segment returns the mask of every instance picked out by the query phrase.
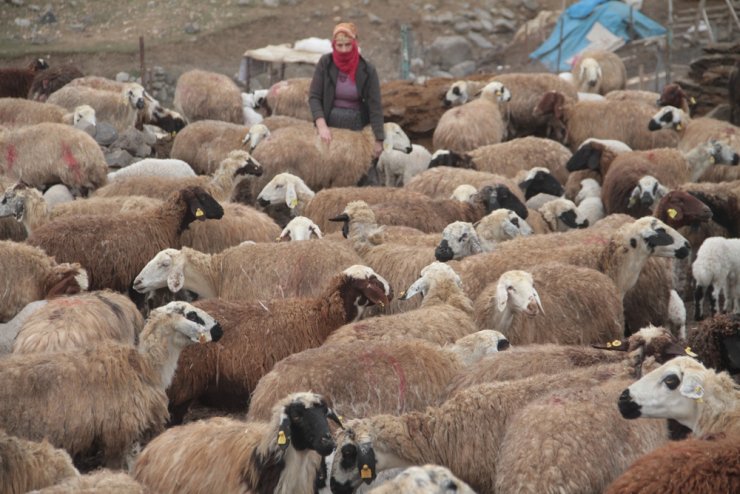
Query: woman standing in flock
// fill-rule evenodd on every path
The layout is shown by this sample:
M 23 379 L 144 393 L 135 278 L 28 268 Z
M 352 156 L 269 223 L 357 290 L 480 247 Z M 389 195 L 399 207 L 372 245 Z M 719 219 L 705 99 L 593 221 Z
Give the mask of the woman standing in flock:
M 331 127 L 360 130 L 366 125 L 371 124 L 375 138 L 374 157 L 378 157 L 382 151 L 383 131 L 383 114 L 379 79 L 375 67 L 360 55 L 357 39 L 357 29 L 353 23 L 340 23 L 335 26 L 332 37 L 332 52 L 321 57 L 316 67 L 309 91 L 309 104 L 318 133 L 323 142 L 329 145 L 332 139 Z

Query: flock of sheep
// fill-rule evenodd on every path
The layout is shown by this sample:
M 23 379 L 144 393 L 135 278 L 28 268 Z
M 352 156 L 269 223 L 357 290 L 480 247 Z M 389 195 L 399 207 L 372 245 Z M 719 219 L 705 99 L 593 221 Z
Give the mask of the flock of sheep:
M 373 161 L 373 133 L 335 129 L 330 146 L 318 139 L 307 108 L 308 79 L 283 80 L 266 91 L 244 94 L 228 77 L 200 70 L 187 71 L 177 82 L 173 110 L 162 107 L 140 84 L 118 82 L 37 61 L 27 68 L 0 70 L 0 488 L 0 492 L 243 493 L 621 493 L 740 492 L 740 389 L 732 376 L 740 372 L 740 128 L 723 121 L 691 116 L 692 100 L 676 85 L 667 85 L 660 94 L 626 89 L 625 65 L 612 53 L 592 52 L 579 57 L 571 74 L 522 73 L 476 75 L 467 80 L 392 81 L 382 85 L 385 114 L 383 154 Z M 120 169 L 110 168 L 94 135 L 100 122 L 157 136 L 157 154 Z

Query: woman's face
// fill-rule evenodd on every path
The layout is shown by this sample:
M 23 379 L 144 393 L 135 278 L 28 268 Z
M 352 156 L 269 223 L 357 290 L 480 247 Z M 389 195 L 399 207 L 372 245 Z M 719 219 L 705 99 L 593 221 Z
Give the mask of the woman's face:
M 334 48 L 337 52 L 342 53 L 349 53 L 352 49 L 352 40 L 345 36 L 338 36 L 335 40 L 334 44 Z

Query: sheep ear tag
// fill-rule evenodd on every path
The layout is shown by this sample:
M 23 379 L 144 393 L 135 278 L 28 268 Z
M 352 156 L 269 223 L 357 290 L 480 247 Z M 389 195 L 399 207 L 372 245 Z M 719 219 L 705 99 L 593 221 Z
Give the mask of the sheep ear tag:
M 674 219 L 678 214 L 677 210 L 673 208 L 669 208 L 667 211 L 668 216 L 672 219 Z
M 361 469 L 360 473 L 361 479 L 365 480 L 370 479 L 373 477 L 372 470 L 367 464 L 364 464 Z
M 203 210 L 201 208 L 197 208 L 194 214 L 196 218 L 199 218 L 203 216 L 204 214 Z
M 676 128 L 677 132 L 678 131 L 682 130 L 682 124 L 680 123 L 678 123 L 675 128 Z
M 278 430 L 277 439 L 277 444 L 283 449 L 287 448 L 290 436 L 290 420 L 286 415 L 281 422 Z

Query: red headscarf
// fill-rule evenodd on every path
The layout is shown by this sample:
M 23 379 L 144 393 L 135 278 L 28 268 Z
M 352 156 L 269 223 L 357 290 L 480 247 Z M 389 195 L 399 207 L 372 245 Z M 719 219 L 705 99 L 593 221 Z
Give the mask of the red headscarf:
M 349 75 L 350 79 L 354 82 L 357 68 L 359 61 L 359 53 L 356 28 L 353 23 L 340 23 L 334 29 L 332 39 L 332 44 L 333 50 L 332 55 L 333 61 L 340 71 Z M 345 53 L 338 52 L 336 49 L 336 40 L 339 35 L 346 36 L 352 40 L 352 47 L 350 51 Z

